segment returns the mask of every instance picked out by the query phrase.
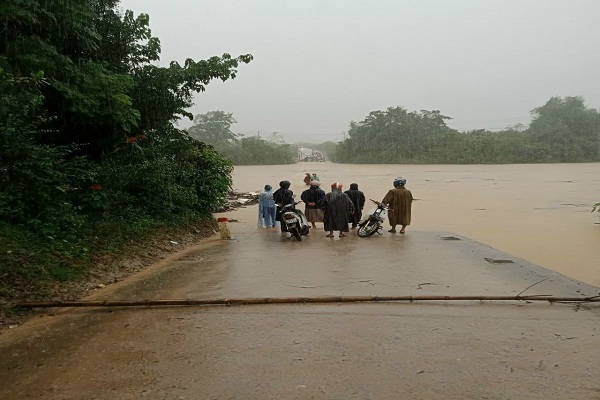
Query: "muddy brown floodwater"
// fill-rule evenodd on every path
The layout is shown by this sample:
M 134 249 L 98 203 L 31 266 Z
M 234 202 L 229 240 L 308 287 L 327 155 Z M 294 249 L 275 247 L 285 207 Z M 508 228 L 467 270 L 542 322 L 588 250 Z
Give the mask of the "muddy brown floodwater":
M 555 400 L 600 398 L 600 307 L 598 303 L 496 302 L 486 301 L 378 302 L 374 303 L 250 305 L 246 306 L 54 309 L 12 329 L 0 332 L 0 399 L 108 399 L 115 400 L 152 399 L 499 399 Z M 293 190 L 299 194 L 305 187 L 302 180 L 305 171 L 317 172 L 325 186 L 331 182 L 358 183 L 367 196 L 381 200 L 396 175 L 405 177 L 415 197 L 413 223 L 404 235 L 386 233 L 362 239 L 353 233 L 343 238 L 326 239 L 321 225 L 300 242 L 282 237 L 277 229 L 257 228 L 257 205 L 223 214 L 238 221 L 229 224 L 233 240 L 220 240 L 217 235 L 194 247 L 183 249 L 140 273 L 96 291 L 87 300 L 116 300 L 355 296 L 519 296 L 591 297 L 600 295 L 598 272 L 600 228 L 597 215 L 590 214 L 591 204 L 599 200 L 599 164 L 475 166 L 338 165 L 327 162 L 285 166 L 237 167 L 234 176 L 236 190 L 253 191 L 285 179 L 293 181 Z
M 593 204 L 600 201 L 600 163 L 566 164 L 489 165 L 358 165 L 327 163 L 302 163 L 286 166 L 237 166 L 234 173 L 234 188 L 245 191 L 259 191 L 267 182 L 276 188 L 280 180 L 291 180 L 293 191 L 299 195 L 305 188 L 303 181 L 305 172 L 317 172 L 322 182 L 322 187 L 327 191 L 330 183 L 340 181 L 348 188 L 350 183 L 356 182 L 368 198 L 381 200 L 392 184 L 393 177 L 402 176 L 408 180 L 407 186 L 418 200 L 413 205 L 413 223 L 409 230 L 455 232 L 550 269 L 600 287 L 600 235 L 599 214 L 590 212 Z

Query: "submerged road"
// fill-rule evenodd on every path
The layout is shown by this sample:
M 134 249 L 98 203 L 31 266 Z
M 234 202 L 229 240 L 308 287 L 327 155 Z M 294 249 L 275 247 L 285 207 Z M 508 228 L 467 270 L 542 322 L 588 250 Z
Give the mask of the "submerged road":
M 387 399 L 404 398 L 427 399 L 469 398 L 474 399 L 600 399 L 600 307 L 593 305 L 499 302 L 416 303 L 309 304 L 195 307 L 63 309 L 36 319 L 0 335 L 0 399 Z M 255 206 L 228 215 L 241 221 L 230 225 L 234 238 L 228 242 L 213 238 L 89 297 L 94 300 L 195 299 L 256 297 L 370 295 L 516 295 L 526 290 L 523 295 L 596 296 L 600 290 L 455 234 L 443 232 L 407 231 L 406 235 L 387 234 L 363 239 L 353 235 L 340 239 L 325 239 L 323 230 L 317 230 L 302 242 L 282 238 L 277 230 L 255 228 Z

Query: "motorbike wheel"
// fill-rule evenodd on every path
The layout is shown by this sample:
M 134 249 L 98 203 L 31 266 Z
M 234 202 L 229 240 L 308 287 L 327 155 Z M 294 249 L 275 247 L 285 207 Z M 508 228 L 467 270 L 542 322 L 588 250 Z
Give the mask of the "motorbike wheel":
M 379 227 L 378 222 L 370 219 L 359 225 L 359 230 L 358 228 L 357 235 L 360 237 L 367 237 L 373 235 L 378 229 Z
M 291 231 L 292 234 L 298 241 L 302 241 L 302 237 L 299 230 L 298 231 L 298 227 L 294 227 Z

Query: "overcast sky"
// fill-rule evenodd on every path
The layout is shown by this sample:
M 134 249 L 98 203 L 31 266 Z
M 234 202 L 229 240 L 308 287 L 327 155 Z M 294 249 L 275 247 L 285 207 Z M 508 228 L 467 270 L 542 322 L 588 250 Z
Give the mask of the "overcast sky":
M 190 58 L 198 60 L 225 53 L 235 56 L 250 53 L 255 59 L 238 67 L 238 78 L 226 82 L 212 81 L 206 92 L 196 95 L 196 105 L 190 110 L 194 115 L 215 110 L 231 111 L 238 123 L 233 126 L 234 132 L 252 135 L 260 132 L 264 137 L 277 130 L 289 141 L 310 141 L 341 140 L 351 121 L 361 121 L 372 111 L 401 106 L 409 110 L 438 110 L 453 118 L 447 125 L 460 130 L 483 129 L 497 130 L 518 123 L 529 124 L 531 109 L 542 105 L 552 96 L 583 96 L 589 107 L 600 109 L 600 0 L 370 0 L 121 0 L 122 8 L 150 14 L 150 27 L 162 44 L 161 65 Z M 182 122 L 180 127 L 189 127 L 191 122 Z

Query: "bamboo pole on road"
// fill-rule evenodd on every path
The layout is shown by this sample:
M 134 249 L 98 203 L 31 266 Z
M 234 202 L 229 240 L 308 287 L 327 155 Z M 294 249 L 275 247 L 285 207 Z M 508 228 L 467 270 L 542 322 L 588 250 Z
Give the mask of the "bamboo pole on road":
M 127 307 L 160 306 L 211 306 L 222 305 L 226 306 L 241 305 L 274 304 L 287 304 L 304 303 L 308 304 L 329 303 L 387 302 L 409 302 L 438 301 L 442 302 L 451 301 L 524 301 L 528 302 L 541 301 L 550 302 L 589 303 L 600 302 L 600 295 L 588 297 L 565 297 L 546 295 L 514 296 L 443 296 L 426 295 L 422 296 L 334 296 L 312 297 L 278 297 L 256 298 L 230 298 L 195 300 L 114 300 L 86 301 L 55 301 L 21 302 L 15 305 L 24 308 L 73 307 Z

